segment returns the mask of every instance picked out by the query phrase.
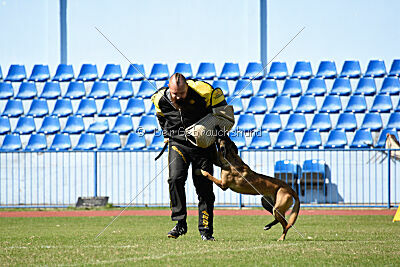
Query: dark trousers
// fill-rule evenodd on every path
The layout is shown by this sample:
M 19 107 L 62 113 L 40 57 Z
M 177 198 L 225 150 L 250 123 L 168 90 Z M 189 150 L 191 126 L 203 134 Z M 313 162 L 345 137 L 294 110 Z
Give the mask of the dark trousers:
M 168 157 L 170 165 L 169 166 L 169 178 L 168 180 L 172 213 L 171 217 L 173 221 L 186 220 L 187 214 L 185 188 L 185 184 L 187 179 L 189 166 L 192 164 L 192 175 L 193 181 L 198 197 L 199 224 L 198 225 L 200 232 L 206 232 L 213 233 L 213 213 L 215 197 L 213 191 L 213 183 L 198 172 L 202 169 L 212 174 L 213 172 L 213 163 L 212 159 L 215 154 L 215 147 L 213 146 L 205 149 L 196 147 L 188 146 L 172 141 L 169 142 L 169 153 Z

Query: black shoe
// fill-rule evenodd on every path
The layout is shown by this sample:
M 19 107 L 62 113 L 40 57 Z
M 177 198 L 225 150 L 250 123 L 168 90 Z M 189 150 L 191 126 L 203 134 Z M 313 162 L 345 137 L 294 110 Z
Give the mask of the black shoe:
M 186 234 L 187 232 L 187 226 L 186 222 L 184 223 L 182 223 L 178 222 L 173 229 L 169 232 L 168 231 L 168 236 L 169 238 L 173 238 L 175 239 L 182 235 Z
M 211 235 L 213 234 L 207 233 L 201 233 L 201 236 L 202 240 L 207 241 L 215 241 L 215 238 Z

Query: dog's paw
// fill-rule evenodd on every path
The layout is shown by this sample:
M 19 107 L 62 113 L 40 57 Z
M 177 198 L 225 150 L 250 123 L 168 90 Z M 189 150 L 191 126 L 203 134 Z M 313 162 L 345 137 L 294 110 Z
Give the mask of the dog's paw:
M 267 225 L 264 227 L 265 232 L 266 231 L 268 230 L 271 229 L 271 226 Z

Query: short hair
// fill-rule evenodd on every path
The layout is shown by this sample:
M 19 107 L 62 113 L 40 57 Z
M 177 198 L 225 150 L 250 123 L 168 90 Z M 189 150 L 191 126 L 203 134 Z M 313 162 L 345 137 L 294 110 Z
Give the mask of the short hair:
M 184 84 L 186 84 L 186 78 L 180 73 L 176 73 L 172 75 L 171 78 L 171 79 L 175 79 L 177 86 L 180 87 Z

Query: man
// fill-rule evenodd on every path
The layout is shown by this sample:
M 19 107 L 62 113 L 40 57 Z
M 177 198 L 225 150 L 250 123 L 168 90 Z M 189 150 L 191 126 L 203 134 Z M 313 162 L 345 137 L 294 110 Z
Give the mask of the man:
M 158 90 L 152 97 L 152 102 L 154 103 L 159 123 L 163 131 L 164 137 L 169 143 L 169 177 L 168 181 L 172 213 L 171 217 L 173 221 L 177 221 L 176 226 L 168 233 L 168 237 L 172 238 L 176 238 L 187 233 L 187 215 L 185 189 L 185 183 L 187 179 L 189 165 L 192 164 L 192 176 L 199 202 L 198 206 L 199 212 L 199 222 L 198 227 L 202 239 L 214 241 L 213 232 L 213 213 L 215 197 L 213 191 L 213 183 L 199 172 L 200 168 L 213 174 L 213 158 L 216 152 L 214 144 L 204 149 L 196 146 L 188 140 L 188 137 L 184 130 L 206 116 L 207 114 L 212 113 L 212 108 L 227 105 L 225 98 L 221 89 L 215 89 L 207 83 L 195 80 L 186 80 L 184 76 L 180 73 L 176 73 L 170 78 L 168 87 L 164 87 Z

